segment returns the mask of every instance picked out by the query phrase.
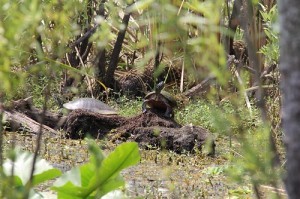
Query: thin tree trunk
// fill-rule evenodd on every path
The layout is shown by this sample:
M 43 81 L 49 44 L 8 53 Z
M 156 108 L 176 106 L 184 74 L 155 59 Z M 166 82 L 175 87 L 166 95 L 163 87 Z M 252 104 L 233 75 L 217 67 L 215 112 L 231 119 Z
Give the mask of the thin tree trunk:
M 281 36 L 280 43 L 280 61 L 281 81 L 283 101 L 282 108 L 282 113 L 283 129 L 285 134 L 286 152 L 286 160 L 287 158 L 286 167 L 287 171 L 285 181 L 287 192 L 290 199 L 295 199 L 300 198 L 300 121 L 300 58 L 299 54 L 300 50 L 300 41 L 299 37 L 300 33 L 300 0 L 286 0 L 284 1 L 278 1 Z
M 96 79 L 102 82 L 104 81 L 105 74 L 106 70 L 106 51 L 104 47 L 100 49 L 99 50 L 99 51 L 96 58 Z M 102 0 L 99 6 L 99 8 L 98 15 L 103 17 L 104 19 L 105 17 L 105 4 L 106 0 Z M 96 87 L 99 92 L 100 90 L 100 88 L 98 87 Z
M 233 4 L 233 8 L 229 21 L 229 30 L 231 30 L 233 34 L 232 36 L 227 36 L 229 39 L 229 48 L 227 53 L 230 55 L 235 55 L 233 47 L 233 42 L 234 38 L 233 38 L 236 32 L 237 28 L 240 24 L 241 17 L 241 13 L 243 2 L 242 0 L 235 0 Z
M 106 73 L 106 82 L 105 80 L 106 85 L 113 87 L 114 81 L 115 83 L 114 77 L 114 73 L 117 67 L 117 65 L 119 61 L 119 57 L 122 47 L 125 36 L 131 13 L 125 13 L 125 14 L 123 18 L 122 23 L 124 25 L 124 29 L 120 30 L 117 37 L 111 57 L 110 61 L 109 66 Z

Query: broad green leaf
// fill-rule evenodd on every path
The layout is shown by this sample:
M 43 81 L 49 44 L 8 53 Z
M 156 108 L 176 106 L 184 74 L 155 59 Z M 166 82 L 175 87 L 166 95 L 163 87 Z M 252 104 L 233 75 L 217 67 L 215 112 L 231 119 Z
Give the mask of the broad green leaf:
M 74 195 L 63 192 L 58 192 L 57 194 L 57 198 L 60 199 L 58 198 L 65 199 L 82 199 L 82 197 L 78 196 L 74 196 Z
M 64 195 L 68 195 L 80 198 L 86 190 L 91 178 L 95 175 L 95 165 L 91 164 L 92 163 L 87 163 L 79 167 L 76 167 L 67 172 L 63 175 L 56 181 L 51 189 L 57 191 L 62 194 Z
M 105 158 L 105 157 L 99 147 L 94 140 L 90 139 L 87 139 L 89 152 L 91 153 L 91 162 L 95 164 L 96 167 L 101 167 L 99 166 L 103 163 L 102 162 Z
M 80 169 L 79 167 L 74 167 L 69 171 L 68 171 L 65 173 L 59 178 L 55 181 L 54 186 L 60 187 L 61 186 L 67 183 L 68 182 L 73 182 L 71 183 L 75 186 L 81 186 Z
M 46 181 L 50 180 L 57 177 L 61 175 L 61 171 L 57 169 L 53 168 L 54 169 L 50 169 L 46 170 L 39 174 L 34 174 L 33 183 L 34 186 Z
M 129 143 L 124 143 L 120 145 L 104 160 L 103 160 L 102 164 L 97 173 L 97 175 L 93 176 L 88 187 L 88 191 L 84 195 L 87 196 L 98 188 L 101 189 L 107 182 L 113 178 L 118 178 L 119 172 L 123 169 L 127 167 L 135 164 L 139 162 L 140 158 L 138 147 L 137 143 L 133 142 L 127 142 Z M 106 188 L 108 192 L 104 193 L 105 194 L 115 189 L 112 186 L 111 189 Z
M 87 182 L 82 183 L 82 176 L 85 180 L 85 174 L 87 174 L 87 176 L 91 176 L 89 169 L 92 165 L 88 163 L 84 165 L 72 168 L 70 171 L 68 171 L 55 181 L 51 189 L 54 190 L 63 195 L 68 195 L 74 197 L 80 197 L 85 190 L 85 186 L 83 185 L 87 183 Z
M 96 169 L 95 164 L 88 163 L 84 165 L 83 164 L 80 168 L 81 178 L 81 184 L 83 187 L 87 187 L 90 181 L 90 180 L 95 174 Z
M 55 186 L 51 187 L 51 189 L 58 192 L 58 195 L 62 194 L 63 195 L 69 195 L 69 196 L 82 198 L 81 195 L 82 197 L 82 192 L 84 192 L 86 190 L 85 187 L 82 187 L 74 185 L 73 183 L 69 181 L 65 184 L 61 186 L 57 187 Z M 61 197 L 64 198 L 66 197 Z M 60 198 L 59 196 L 58 198 Z
M 3 169 L 4 173 L 8 176 L 12 175 L 12 168 L 14 169 L 13 171 L 13 175 L 19 177 L 21 181 L 23 186 L 27 184 L 30 178 L 31 168 L 32 168 L 33 160 L 34 155 L 28 152 L 26 152 L 16 151 L 16 156 L 15 161 L 13 161 L 9 159 L 5 161 L 3 165 Z M 61 171 L 52 167 L 50 164 L 43 159 L 37 158 L 35 165 L 35 168 L 33 176 L 33 185 L 36 185 L 48 180 L 52 179 L 61 175 Z
M 51 189 L 58 191 L 65 194 L 69 194 L 73 196 L 77 196 L 80 197 L 85 190 L 86 192 L 86 187 L 89 183 L 90 179 L 95 175 L 95 165 L 94 165 L 90 163 L 87 163 L 81 166 L 72 168 L 71 170 L 67 172 L 58 179 L 56 180 Z
M 13 179 L 13 185 L 16 187 L 22 187 L 23 185 L 21 178 L 17 176 L 14 176 Z
M 129 166 L 137 163 L 140 159 L 137 143 L 124 143 L 118 146 L 108 157 L 104 158 L 103 154 L 97 145 L 94 141 L 89 141 L 89 148 L 91 155 L 90 162 L 87 163 L 79 167 L 73 169 L 62 176 L 54 183 L 52 189 L 58 192 L 58 198 L 91 198 L 100 197 L 125 184 L 122 178 L 119 174 L 121 170 Z
M 120 187 L 125 185 L 125 181 L 123 179 L 119 174 L 117 177 L 109 179 L 101 188 L 101 189 L 98 190 L 97 196 L 103 196 L 112 191 L 113 190 L 118 189 Z

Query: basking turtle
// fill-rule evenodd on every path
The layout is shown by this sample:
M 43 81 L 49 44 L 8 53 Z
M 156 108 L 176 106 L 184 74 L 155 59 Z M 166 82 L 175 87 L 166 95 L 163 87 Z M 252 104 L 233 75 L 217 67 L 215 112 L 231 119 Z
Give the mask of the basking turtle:
M 96 99 L 92 98 L 78 98 L 67 103 L 63 104 L 63 107 L 69 110 L 72 110 L 81 109 L 97 113 L 101 114 L 110 115 L 117 114 L 117 111 L 110 107 L 106 104 Z
M 142 111 L 144 114 L 147 110 L 147 106 L 148 107 L 151 109 L 153 109 L 165 111 L 164 115 L 169 118 L 174 116 L 173 113 L 173 108 L 177 106 L 177 103 L 175 99 L 171 94 L 167 92 L 162 90 L 164 87 L 164 82 L 159 82 L 161 83 L 158 83 L 155 89 L 155 91 L 153 91 L 147 94 L 144 99 L 142 106 Z

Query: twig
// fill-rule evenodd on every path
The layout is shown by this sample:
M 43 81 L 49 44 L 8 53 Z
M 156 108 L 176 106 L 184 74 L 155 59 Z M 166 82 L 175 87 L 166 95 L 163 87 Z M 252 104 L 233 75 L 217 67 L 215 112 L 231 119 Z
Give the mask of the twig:
M 278 188 L 270 186 L 264 185 L 260 185 L 260 189 L 261 188 L 268 190 L 272 192 L 274 192 L 278 195 L 287 196 L 287 194 L 285 190 L 283 189 Z
M 177 15 L 179 15 L 184 3 L 184 0 L 182 0 L 181 4 L 177 13 Z
M 0 122 L 0 166 L 4 165 L 3 164 L 3 130 L 4 132 L 3 124 L 4 123 Z M 0 121 L 3 121 L 3 114 L 2 103 L 0 103 Z
M 90 79 L 87 74 L 86 77 L 88 83 L 88 87 L 93 98 L 93 94 L 92 85 Z M 75 47 L 76 52 L 79 59 L 83 67 L 87 67 L 86 66 L 83 61 L 81 56 L 80 55 L 79 51 L 77 47 Z
M 50 94 L 49 87 L 49 83 L 46 87 L 46 93 L 44 98 L 43 111 L 43 112 L 40 119 L 39 124 L 40 122 L 39 130 L 36 141 L 36 147 L 33 158 L 32 166 L 30 174 L 30 177 L 28 182 L 26 186 L 26 190 L 24 199 L 25 198 L 28 198 L 30 189 L 32 185 L 33 181 L 33 177 L 35 169 L 35 165 L 37 160 L 38 155 L 41 145 L 42 136 L 43 132 L 43 125 L 45 117 L 45 116 L 47 109 L 47 102 L 50 95 L 49 92 Z
M 96 24 L 94 27 L 89 30 L 82 36 L 72 44 L 71 43 L 70 47 L 74 47 L 76 46 L 86 39 L 91 37 L 95 32 L 96 30 L 100 25 L 101 24 Z
M 234 71 L 234 72 L 237 78 L 239 83 L 241 86 L 243 94 L 245 98 L 246 105 L 249 110 L 250 116 L 252 116 L 252 111 L 250 101 L 248 97 L 247 92 L 245 90 L 244 84 L 237 70 Z

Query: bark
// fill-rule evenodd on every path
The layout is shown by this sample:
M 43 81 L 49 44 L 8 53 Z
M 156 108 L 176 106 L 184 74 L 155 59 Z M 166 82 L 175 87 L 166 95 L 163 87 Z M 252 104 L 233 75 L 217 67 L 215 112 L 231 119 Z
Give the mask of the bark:
M 229 30 L 231 30 L 233 34 L 233 35 L 229 37 L 229 52 L 226 52 L 231 55 L 235 55 L 233 47 L 233 44 L 234 36 L 236 32 L 237 28 L 240 24 L 241 16 L 243 1 L 241 0 L 235 0 L 233 4 L 233 8 L 229 21 Z M 228 38 L 227 39 L 228 41 Z
M 3 165 L 3 134 L 4 130 L 3 126 L 3 122 L 1 122 L 0 125 L 0 165 Z M 1 107 L 1 102 L 0 105 L 0 117 L 1 121 L 3 121 L 3 117 L 4 117 L 3 111 Z
M 39 123 L 23 114 L 19 112 L 15 111 L 4 111 L 4 114 L 6 118 L 6 122 L 9 123 L 9 129 L 10 127 L 12 131 L 17 131 L 19 130 L 25 132 L 30 132 L 36 135 L 42 130 L 43 134 L 45 134 L 50 137 L 53 137 L 58 135 L 59 133 L 55 130 L 45 125 L 42 125 L 42 129 L 40 129 L 40 123 Z
M 203 95 L 206 95 L 209 90 L 211 86 L 211 83 L 214 82 L 215 78 L 216 77 L 211 76 L 206 78 L 198 84 L 187 91 L 183 93 L 183 95 L 189 98 L 198 97 L 203 97 Z
M 289 198 L 295 199 L 300 197 L 300 174 L 299 170 L 300 166 L 300 124 L 299 120 L 300 116 L 300 58 L 299 54 L 300 50 L 300 41 L 299 37 L 300 31 L 300 0 L 286 0 L 278 2 L 279 8 L 279 17 L 281 34 L 280 45 L 280 61 L 281 81 L 283 101 L 282 106 L 282 126 L 285 134 L 286 152 L 286 179 L 285 184 Z
M 99 81 L 103 82 L 104 80 L 106 69 L 106 52 L 105 48 L 100 48 L 96 58 L 96 77 Z M 99 8 L 98 15 L 103 17 L 104 19 L 105 17 L 105 7 L 104 5 L 106 1 L 104 0 L 102 0 L 99 6 Z M 99 90 L 101 89 L 96 89 Z
M 97 79 L 102 82 L 103 82 L 105 76 L 106 62 L 106 50 L 104 49 L 100 49 L 97 55 L 96 60 L 96 70 L 95 74 Z
M 88 15 L 87 17 L 87 21 L 84 20 L 83 15 L 77 20 L 79 20 L 78 25 L 84 29 L 83 32 L 84 32 L 82 36 L 77 36 L 76 41 L 70 44 L 69 46 L 71 50 L 67 55 L 68 60 L 71 66 L 78 69 L 78 68 L 80 68 L 81 59 L 83 63 L 85 63 L 91 50 L 92 44 L 93 43 L 89 42 L 89 38 L 94 34 L 99 26 L 98 24 L 93 27 L 88 28 L 84 28 L 86 24 L 91 24 L 92 14 L 92 2 L 93 1 L 89 0 L 87 4 L 87 11 Z M 75 81 L 75 78 L 71 76 L 69 78 L 68 74 L 65 74 L 64 82 L 63 84 L 63 88 L 67 88 L 71 86 L 72 86 Z M 78 54 L 75 48 L 77 48 L 79 52 Z M 84 76 L 82 76 L 81 79 L 84 79 Z
M 125 36 L 131 13 L 129 12 L 130 13 L 125 13 L 124 18 L 123 16 L 122 24 L 125 26 L 124 29 L 119 31 L 116 41 L 111 57 L 109 66 L 106 73 L 106 82 L 105 80 L 106 85 L 113 87 L 113 86 L 115 82 L 114 77 L 114 73 L 117 67 L 117 65 L 119 61 L 119 57 L 122 47 Z

